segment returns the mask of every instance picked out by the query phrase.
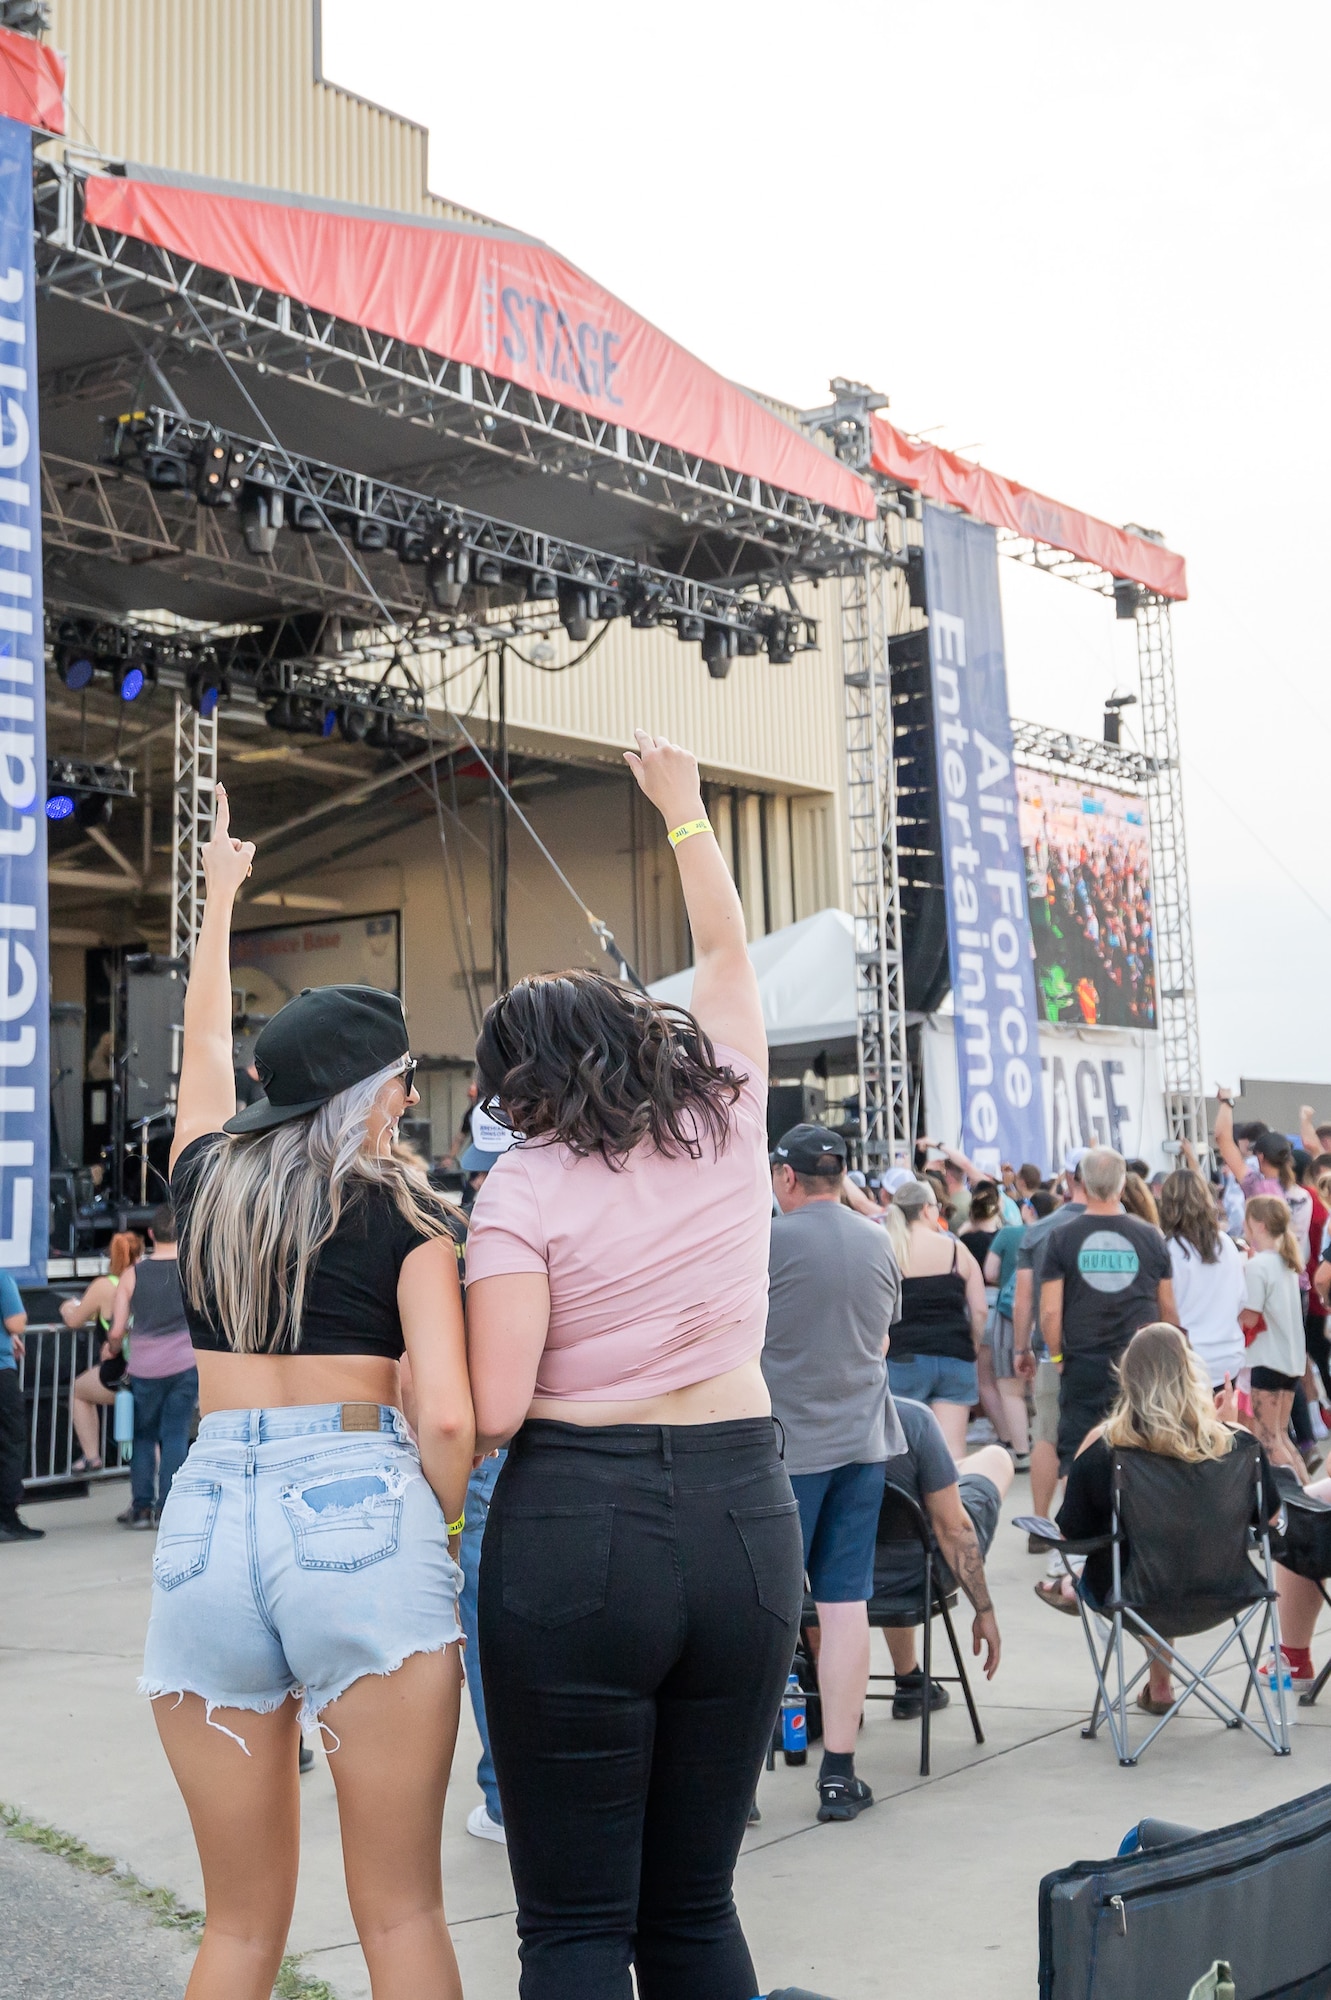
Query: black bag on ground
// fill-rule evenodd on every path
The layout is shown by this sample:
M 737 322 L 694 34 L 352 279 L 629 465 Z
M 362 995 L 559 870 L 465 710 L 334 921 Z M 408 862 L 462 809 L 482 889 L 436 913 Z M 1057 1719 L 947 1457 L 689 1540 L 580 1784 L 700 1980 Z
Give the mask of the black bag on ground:
M 1105 1862 L 1080 1862 L 1043 1878 L 1039 1891 L 1040 2000 L 1184 2000 L 1221 1959 L 1232 1967 L 1235 2000 L 1324 2000 L 1331 1991 L 1331 1899 L 1325 1891 L 1331 1872 L 1331 1790 L 1330 1785 L 1251 1819 Z

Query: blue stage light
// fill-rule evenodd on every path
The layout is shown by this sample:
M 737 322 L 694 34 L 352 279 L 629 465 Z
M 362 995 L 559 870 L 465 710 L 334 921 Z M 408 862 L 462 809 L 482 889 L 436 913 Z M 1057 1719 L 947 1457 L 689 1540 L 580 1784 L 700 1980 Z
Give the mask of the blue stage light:
M 121 699 L 126 702 L 132 702 L 138 698 L 145 684 L 145 674 L 143 668 L 136 664 L 131 664 L 118 670 L 117 676 L 118 690 Z
M 72 816 L 75 810 L 75 801 L 69 794 L 58 793 L 50 796 L 47 800 L 45 808 L 46 816 L 53 821 L 62 821 Z

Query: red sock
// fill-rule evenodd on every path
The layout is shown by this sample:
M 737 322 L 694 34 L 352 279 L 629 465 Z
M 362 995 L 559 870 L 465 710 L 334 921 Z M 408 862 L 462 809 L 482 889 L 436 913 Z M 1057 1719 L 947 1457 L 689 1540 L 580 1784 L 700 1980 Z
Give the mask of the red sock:
M 1311 1648 L 1294 1648 L 1282 1643 L 1281 1649 L 1294 1677 L 1312 1676 Z

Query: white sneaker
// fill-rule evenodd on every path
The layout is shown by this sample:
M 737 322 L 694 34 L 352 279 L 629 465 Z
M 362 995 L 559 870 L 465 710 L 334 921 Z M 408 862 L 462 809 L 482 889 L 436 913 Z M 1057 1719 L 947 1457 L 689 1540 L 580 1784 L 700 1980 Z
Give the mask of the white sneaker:
M 467 1820 L 467 1831 L 475 1837 L 506 1845 L 506 1834 L 503 1825 L 490 1816 L 486 1802 L 482 1800 L 470 1813 Z

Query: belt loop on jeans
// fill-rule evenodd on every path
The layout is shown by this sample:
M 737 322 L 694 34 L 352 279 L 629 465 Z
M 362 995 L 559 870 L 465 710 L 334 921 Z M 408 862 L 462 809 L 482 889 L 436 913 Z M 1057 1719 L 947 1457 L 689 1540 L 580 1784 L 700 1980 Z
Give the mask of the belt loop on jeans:
M 672 1464 L 671 1434 L 669 1426 L 661 1426 L 661 1444 L 663 1463 L 668 1466 Z
M 343 1403 L 340 1407 L 340 1430 L 346 1432 L 380 1431 L 381 1427 L 380 1408 L 377 1403 Z

